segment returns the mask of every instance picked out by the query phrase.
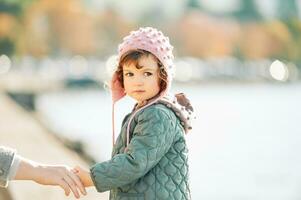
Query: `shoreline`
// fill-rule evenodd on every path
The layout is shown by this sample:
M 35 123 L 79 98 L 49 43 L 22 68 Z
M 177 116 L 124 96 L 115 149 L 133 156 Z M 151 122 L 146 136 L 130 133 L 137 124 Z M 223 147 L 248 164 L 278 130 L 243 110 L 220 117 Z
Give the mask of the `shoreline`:
M 80 165 L 85 168 L 89 168 L 89 163 L 83 159 L 74 152 L 69 149 L 57 138 L 38 122 L 35 116 L 31 112 L 26 112 L 23 108 L 8 97 L 8 96 L 0 92 L 0 102 L 2 106 L 0 108 L 0 116 L 1 120 L 0 127 L 1 132 L 0 137 L 1 145 L 8 146 L 12 148 L 15 148 L 20 155 L 38 162 L 50 164 L 62 164 L 70 166 Z M 73 196 L 66 197 L 61 189 L 56 186 L 44 186 L 28 181 L 11 181 L 7 189 L 2 189 L 6 192 L 2 192 L 0 197 L 4 196 L 6 200 L 7 200 L 9 194 L 13 200 L 33 199 L 45 199 L 54 200 L 73 199 Z M 80 197 L 85 200 L 100 199 L 108 199 L 108 192 L 102 193 L 98 193 L 95 188 L 87 188 L 87 196 Z

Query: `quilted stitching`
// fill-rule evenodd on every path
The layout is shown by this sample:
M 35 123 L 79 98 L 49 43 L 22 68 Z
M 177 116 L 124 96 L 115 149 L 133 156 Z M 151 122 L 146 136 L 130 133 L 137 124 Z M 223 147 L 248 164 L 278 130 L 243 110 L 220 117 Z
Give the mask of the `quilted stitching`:
M 112 159 L 106 162 L 94 165 L 90 170 L 98 191 L 102 191 L 111 190 L 110 195 L 110 200 L 123 199 L 143 199 L 147 200 L 160 199 L 176 199 L 183 200 L 190 199 L 189 188 L 188 158 L 187 155 L 188 152 L 184 136 L 184 129 L 179 120 L 171 109 L 162 104 L 156 104 L 149 107 L 137 114 L 132 122 L 130 129 L 131 135 L 127 153 L 122 153 L 124 152 L 126 137 L 126 128 L 128 121 L 128 116 L 126 116 L 122 126 L 121 133 L 118 137 L 112 153 Z

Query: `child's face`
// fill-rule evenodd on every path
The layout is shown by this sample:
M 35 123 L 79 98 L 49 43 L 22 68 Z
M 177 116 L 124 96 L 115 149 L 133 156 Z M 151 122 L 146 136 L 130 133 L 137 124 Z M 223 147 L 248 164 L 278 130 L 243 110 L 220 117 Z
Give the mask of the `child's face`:
M 134 63 L 126 64 L 123 65 L 123 72 L 124 88 L 127 94 L 138 102 L 140 102 L 151 98 L 158 94 L 160 90 L 158 70 L 158 65 L 156 59 L 151 55 L 146 56 L 142 56 L 138 61 L 138 65 L 140 69 L 137 69 Z

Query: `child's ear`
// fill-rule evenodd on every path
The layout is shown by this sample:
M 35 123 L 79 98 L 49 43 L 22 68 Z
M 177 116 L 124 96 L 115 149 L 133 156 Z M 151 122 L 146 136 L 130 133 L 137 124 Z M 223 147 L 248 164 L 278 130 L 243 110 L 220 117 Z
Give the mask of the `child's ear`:
M 122 81 L 120 78 L 120 75 L 116 72 L 115 71 L 111 80 L 111 87 L 116 89 L 117 88 L 122 87 L 120 88 L 124 88 L 122 86 L 121 80 Z
M 115 72 L 113 75 L 111 82 L 111 85 L 112 97 L 114 101 L 118 101 L 120 99 L 124 96 L 126 95 L 124 89 L 122 85 L 119 76 L 118 78 L 118 73 Z

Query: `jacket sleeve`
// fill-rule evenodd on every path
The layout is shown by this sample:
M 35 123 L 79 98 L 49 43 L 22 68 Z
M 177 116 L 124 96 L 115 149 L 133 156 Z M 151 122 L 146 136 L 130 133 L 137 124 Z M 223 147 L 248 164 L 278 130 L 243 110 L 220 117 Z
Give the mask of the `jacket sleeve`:
M 7 187 L 8 183 L 9 176 L 11 167 L 14 160 L 15 152 L 14 150 L 1 146 L 0 147 L 0 186 L 3 187 Z
M 151 168 L 155 166 L 169 149 L 174 139 L 175 133 L 175 119 L 171 120 L 171 116 L 164 110 L 157 107 L 150 107 L 142 112 L 138 117 L 138 122 L 134 129 L 132 138 L 129 144 L 127 153 L 118 154 L 108 161 L 96 164 L 90 169 L 93 182 L 98 192 L 102 192 L 131 183 L 146 174 Z

